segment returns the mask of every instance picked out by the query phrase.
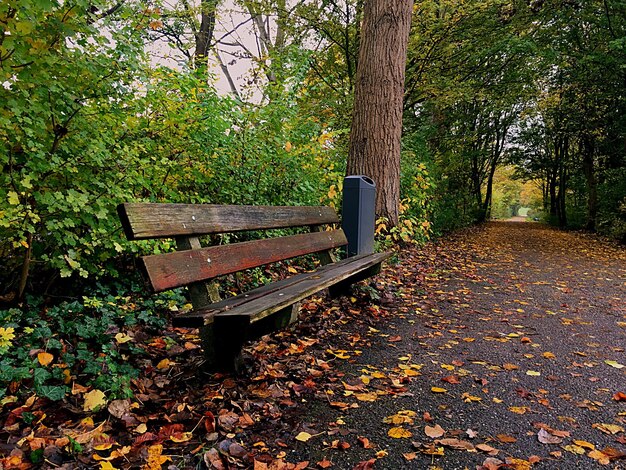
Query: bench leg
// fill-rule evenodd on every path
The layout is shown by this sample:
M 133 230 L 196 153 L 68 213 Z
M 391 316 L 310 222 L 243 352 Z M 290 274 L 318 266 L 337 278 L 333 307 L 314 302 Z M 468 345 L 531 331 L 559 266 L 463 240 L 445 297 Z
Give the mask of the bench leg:
M 231 371 L 235 366 L 235 361 L 240 354 L 242 346 L 248 338 L 250 324 L 248 316 L 216 316 L 213 325 L 204 327 L 203 338 L 204 342 L 205 353 L 211 351 L 211 356 L 207 358 L 207 365 L 212 368 Z M 212 339 L 212 345 L 205 344 Z
M 346 295 L 350 294 L 351 286 L 355 283 L 364 280 L 377 274 L 381 271 L 381 263 L 377 263 L 379 264 L 374 265 L 369 268 L 358 273 L 342 281 L 341 281 L 334 285 L 329 287 L 329 293 L 331 298 L 335 298 Z

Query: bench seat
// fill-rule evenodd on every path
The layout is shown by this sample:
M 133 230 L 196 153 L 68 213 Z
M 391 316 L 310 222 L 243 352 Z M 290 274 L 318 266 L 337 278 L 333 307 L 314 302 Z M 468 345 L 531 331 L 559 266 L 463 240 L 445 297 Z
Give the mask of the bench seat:
M 315 271 L 302 273 L 277 282 L 271 283 L 244 293 L 213 304 L 208 307 L 185 314 L 174 316 L 172 320 L 173 325 L 179 327 L 200 327 L 208 325 L 225 317 L 240 317 L 249 319 L 249 323 L 253 323 L 302 300 L 326 288 L 333 288 L 337 289 L 340 282 L 349 279 L 351 283 L 356 282 L 355 278 L 361 274 L 366 278 L 374 274 L 376 270 L 380 269 L 381 262 L 389 257 L 390 253 L 375 253 L 352 257 L 330 264 L 319 267 Z

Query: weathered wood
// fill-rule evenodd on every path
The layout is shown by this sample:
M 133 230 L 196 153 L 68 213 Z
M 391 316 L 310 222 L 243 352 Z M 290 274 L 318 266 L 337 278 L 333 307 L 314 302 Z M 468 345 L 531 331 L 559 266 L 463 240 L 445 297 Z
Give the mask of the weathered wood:
M 200 282 L 196 282 L 188 285 L 189 298 L 195 310 L 196 309 L 204 308 L 211 304 L 219 301 L 219 290 L 215 283 Z M 195 250 L 203 248 L 198 237 L 176 237 L 177 250 L 181 251 L 190 250 Z
M 129 240 L 223 233 L 250 230 L 274 229 L 281 228 L 339 223 L 336 211 L 327 206 L 248 206 L 226 205 L 191 204 L 127 203 L 118 205 L 117 210 L 126 235 Z
M 309 272 L 301 273 L 282 280 L 261 286 L 236 296 L 231 297 L 215 303 L 206 308 L 195 310 L 189 313 L 178 315 L 172 317 L 172 323 L 174 327 L 185 327 L 198 328 L 212 323 L 215 315 L 220 313 L 237 307 L 245 303 L 259 298 L 272 292 L 275 292 L 290 285 L 297 283 L 310 276 L 315 275 L 315 272 Z
M 347 241 L 342 230 L 334 230 L 329 232 L 312 233 L 250 241 L 234 244 L 148 256 L 142 258 L 143 267 L 154 291 L 158 292 L 173 288 L 187 285 L 193 282 L 201 281 L 270 263 L 346 245 Z
M 312 272 L 300 274 L 279 282 L 264 286 L 216 304 L 211 308 L 173 317 L 173 326 L 196 327 L 220 321 L 223 316 L 245 316 L 250 318 L 250 322 L 256 322 L 305 298 L 348 278 L 354 279 L 355 275 L 376 266 L 389 257 L 391 253 L 376 253 L 349 258 L 330 265 L 323 266 Z
M 337 260 L 332 250 L 325 250 L 318 253 L 318 257 L 322 265 L 324 265 L 336 262 Z M 320 225 L 315 225 L 310 227 L 311 232 L 316 233 L 325 231 L 324 227 Z

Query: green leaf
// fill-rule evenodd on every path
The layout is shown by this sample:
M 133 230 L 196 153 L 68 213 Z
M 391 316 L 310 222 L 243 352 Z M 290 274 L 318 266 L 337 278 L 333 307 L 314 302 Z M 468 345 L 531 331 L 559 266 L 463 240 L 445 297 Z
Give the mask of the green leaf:
M 41 386 L 37 388 L 38 395 L 42 397 L 47 398 L 53 401 L 57 401 L 62 400 L 65 396 L 67 392 L 67 387 L 63 386 Z
M 19 205 L 20 203 L 19 197 L 17 193 L 14 191 L 9 191 L 7 197 L 9 204 L 14 205 Z

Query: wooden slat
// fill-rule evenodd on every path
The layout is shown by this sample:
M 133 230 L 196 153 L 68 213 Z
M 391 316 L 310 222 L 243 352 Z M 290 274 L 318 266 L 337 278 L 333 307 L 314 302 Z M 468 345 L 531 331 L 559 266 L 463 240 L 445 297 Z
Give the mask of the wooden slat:
M 196 250 L 189 250 L 157 255 L 146 256 L 142 258 L 143 267 L 154 291 L 158 292 L 177 287 L 258 266 L 346 245 L 347 241 L 343 230 L 334 230 L 316 233 L 308 233 L 285 237 L 272 238 L 220 246 L 209 247 Z
M 266 317 L 288 306 L 337 283 L 353 276 L 380 263 L 391 255 L 391 253 L 376 253 L 349 258 L 343 261 L 351 261 L 344 264 L 336 263 L 322 267 L 317 271 L 317 275 L 312 275 L 297 283 L 263 296 L 215 316 L 215 321 L 224 316 L 248 316 L 254 322 Z
M 335 210 L 327 206 L 248 206 L 197 204 L 127 203 L 118 205 L 117 210 L 126 235 L 129 240 L 170 237 L 269 229 L 339 223 Z
M 330 265 L 322 266 L 315 271 L 307 273 L 302 273 L 280 281 L 266 285 L 237 296 L 226 299 L 205 309 L 173 317 L 173 326 L 199 327 L 212 322 L 215 317 L 226 315 L 251 315 L 255 321 L 265 317 L 328 287 L 368 269 L 389 257 L 392 253 L 379 253 L 362 255 L 349 258 Z

